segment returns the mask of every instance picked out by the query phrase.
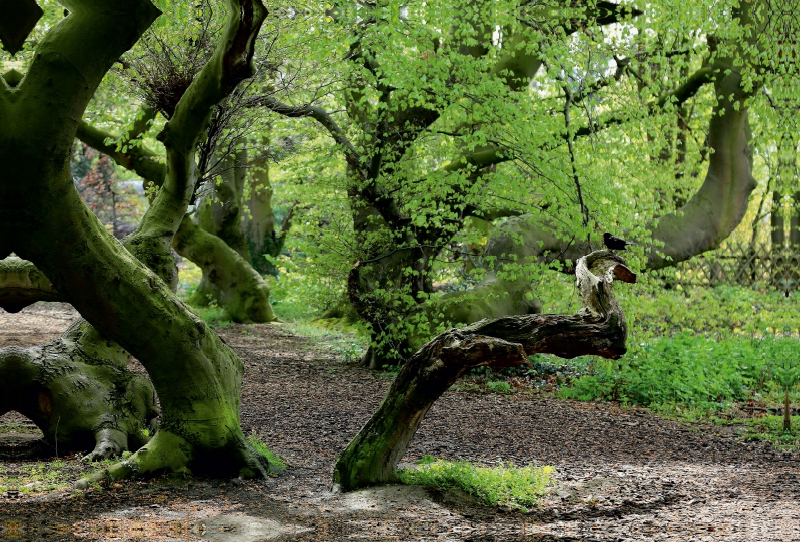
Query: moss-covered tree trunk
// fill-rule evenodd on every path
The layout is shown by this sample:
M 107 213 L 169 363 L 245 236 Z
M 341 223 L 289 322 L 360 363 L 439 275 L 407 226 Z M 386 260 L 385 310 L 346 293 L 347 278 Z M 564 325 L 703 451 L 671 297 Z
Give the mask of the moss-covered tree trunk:
M 30 305 L 39 301 L 61 301 L 62 299 L 47 277 L 31 263 L 12 255 L 0 261 L 0 308 L 10 313 L 15 313 Z
M 198 224 L 208 232 L 220 238 L 231 248 L 247 261 L 252 257 L 242 229 L 243 220 L 245 213 L 242 204 L 246 171 L 246 152 L 243 148 L 234 154 L 226 157 L 220 161 L 221 171 L 209 190 L 204 194 L 197 205 L 197 212 Z
M 470 369 L 479 366 L 506 367 L 527 364 L 529 354 L 546 353 L 568 358 L 584 355 L 597 355 L 615 360 L 626 352 L 627 329 L 623 312 L 613 297 L 612 284 L 614 278 L 632 283 L 637 279 L 617 254 L 607 251 L 599 251 L 579 259 L 576 269 L 577 280 L 584 307 L 576 315 L 530 315 L 483 320 L 467 327 L 449 330 L 435 337 L 405 363 L 379 408 L 337 459 L 334 472 L 334 485 L 342 490 L 347 491 L 371 485 L 389 483 L 397 480 L 396 468 L 429 408 L 456 380 Z
M 265 155 L 253 160 L 248 172 L 250 183 L 249 197 L 246 203 L 250 214 L 243 220 L 243 228 L 249 249 L 252 265 L 260 273 L 273 275 L 277 273 L 277 268 L 264 257 L 266 256 L 276 257 L 281 253 L 292 222 L 294 206 L 289 209 L 280 227 L 276 227 L 272 204 L 273 190 L 271 186 L 269 175 L 269 158 Z M 268 140 L 264 137 L 261 141 L 262 148 L 267 148 Z
M 276 318 L 269 301 L 270 290 L 256 270 L 220 238 L 211 234 L 193 222 L 189 216 L 185 216 L 174 240 L 174 247 L 177 252 L 202 268 L 204 286 L 195 291 L 189 299 L 191 303 L 202 306 L 209 304 L 209 297 L 218 303 L 232 320 L 245 323 L 274 321 Z
M 136 449 L 147 443 L 149 431 L 155 431 L 154 421 L 157 415 L 155 391 L 147 378 L 126 370 L 130 355 L 113 342 L 105 340 L 83 320 L 79 320 L 57 341 L 33 348 L 6 347 L 0 350 L 0 414 L 14 410 L 30 418 L 42 431 L 50 451 L 93 450 L 86 459 L 103 459 L 113 457 L 130 448 Z
M 0 259 L 14 252 L 40 269 L 58 291 L 103 336 L 137 357 L 147 369 L 162 406 L 162 421 L 155 436 L 131 458 L 110 468 L 103 476 L 120 477 L 145 472 L 193 470 L 221 475 L 239 474 L 249 476 L 265 473 L 265 464 L 247 444 L 239 424 L 239 397 L 243 367 L 241 361 L 200 319 L 172 294 L 168 285 L 113 238 L 81 201 L 70 176 L 71 147 L 81 115 L 108 68 L 133 44 L 159 13 L 148 0 L 71 0 L 69 16 L 39 42 L 36 55 L 25 78 L 14 90 L 0 89 L 0 160 L 5 166 L 0 178 Z M 147 243 L 133 245 L 168 251 L 194 189 L 194 148 L 206 125 L 211 108 L 249 74 L 253 42 L 267 11 L 258 0 L 229 0 L 227 23 L 214 55 L 193 82 L 161 136 L 168 150 L 168 174 L 138 233 Z

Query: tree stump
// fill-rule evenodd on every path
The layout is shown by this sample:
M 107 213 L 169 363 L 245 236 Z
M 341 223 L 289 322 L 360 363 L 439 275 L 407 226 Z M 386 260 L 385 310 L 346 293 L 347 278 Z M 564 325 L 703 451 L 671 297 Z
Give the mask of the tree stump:
M 615 278 L 624 282 L 636 283 L 636 276 L 616 253 L 603 250 L 578 259 L 576 266 L 577 283 L 584 307 L 572 315 L 547 315 L 541 314 L 485 319 L 466 327 L 449 330 L 435 337 L 405 362 L 380 407 L 337 459 L 334 472 L 334 489 L 348 491 L 372 485 L 397 482 L 396 468 L 429 408 L 457 379 L 474 367 L 487 366 L 500 368 L 529 364 L 528 355 L 547 352 L 567 359 L 590 354 L 618 360 L 626 351 L 627 328 L 624 315 L 612 292 L 612 283 Z

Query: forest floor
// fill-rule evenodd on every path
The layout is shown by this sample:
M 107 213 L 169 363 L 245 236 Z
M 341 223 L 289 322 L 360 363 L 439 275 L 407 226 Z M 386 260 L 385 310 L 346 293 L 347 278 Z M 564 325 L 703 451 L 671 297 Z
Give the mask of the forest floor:
M 132 481 L 77 492 L 64 482 L 91 470 L 70 453 L 51 463 L 0 459 L 0 481 L 38 469 L 52 471 L 53 488 L 32 486 L 28 492 L 8 489 L 0 495 L 0 540 L 206 540 L 231 542 L 337 540 L 584 540 L 589 541 L 700 540 L 755 541 L 800 539 L 800 457 L 796 451 L 781 451 L 764 442 L 742 442 L 716 428 L 700 428 L 662 419 L 641 410 L 620 408 L 612 404 L 565 401 L 543 394 L 448 391 L 433 405 L 402 462 L 411 463 L 427 455 L 488 465 L 502 463 L 550 465 L 556 468 L 552 487 L 538 509 L 528 512 L 479 505 L 463 493 L 416 486 L 388 486 L 347 494 L 330 493 L 332 468 L 338 454 L 378 406 L 392 379 L 343 362 L 342 353 L 323 341 L 293 335 L 285 324 L 224 327 L 218 333 L 244 360 L 246 370 L 242 401 L 242 424 L 246 434 L 255 433 L 290 466 L 276 477 L 257 481 L 192 479 Z M 0 312 L 0 345 L 28 346 L 55 339 L 77 315 L 68 305 L 37 304 L 14 316 Z M 25 419 L 9 414 L 0 418 L 0 440 L 35 434 Z

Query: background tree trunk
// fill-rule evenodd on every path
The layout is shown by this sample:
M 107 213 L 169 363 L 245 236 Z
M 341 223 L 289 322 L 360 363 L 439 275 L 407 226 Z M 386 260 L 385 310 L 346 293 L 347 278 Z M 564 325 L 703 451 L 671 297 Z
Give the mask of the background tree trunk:
M 210 299 L 217 301 L 233 321 L 244 323 L 261 323 L 275 321 L 276 317 L 269 302 L 270 290 L 262 278 L 241 256 L 218 237 L 209 233 L 194 223 L 189 216 L 185 216 L 174 238 L 174 246 L 177 252 L 199 266 L 203 270 L 202 287 L 197 289 L 189 299 L 190 303 L 202 306 L 208 305 Z

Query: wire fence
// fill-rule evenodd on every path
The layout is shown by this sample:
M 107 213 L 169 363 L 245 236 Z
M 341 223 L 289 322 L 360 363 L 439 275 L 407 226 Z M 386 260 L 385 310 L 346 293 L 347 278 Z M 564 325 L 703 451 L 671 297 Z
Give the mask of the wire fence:
M 768 244 L 753 245 L 749 244 L 725 243 L 719 249 L 705 253 L 660 272 L 660 276 L 668 285 L 699 286 L 713 286 L 722 284 L 746 286 L 759 289 L 774 289 L 788 294 L 797 290 L 800 283 L 800 246 L 788 248 L 775 248 Z

